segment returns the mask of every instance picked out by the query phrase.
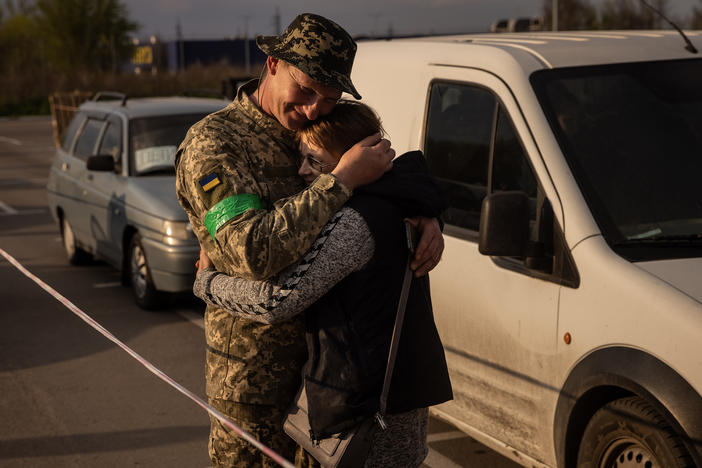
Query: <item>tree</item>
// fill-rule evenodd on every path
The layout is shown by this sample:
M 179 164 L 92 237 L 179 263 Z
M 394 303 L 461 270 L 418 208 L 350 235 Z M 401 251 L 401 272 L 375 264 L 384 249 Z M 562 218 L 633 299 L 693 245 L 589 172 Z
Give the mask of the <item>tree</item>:
M 6 10 L 9 17 L 20 15 L 28 16 L 34 10 L 29 0 L 6 0 L 4 9 Z M 2 7 L 0 7 L 0 20 L 4 13 Z
M 651 9 L 647 7 L 639 0 L 605 0 L 602 6 L 601 15 L 601 21 L 603 29 L 661 29 L 664 24 L 668 24 L 662 18 Z M 656 0 L 648 2 L 664 15 L 668 17 L 668 0 Z
M 692 29 L 702 29 L 702 0 L 700 0 L 701 6 L 700 8 L 696 7 L 693 7 L 692 16 L 691 15 L 690 25 Z
M 598 29 L 597 13 L 595 7 L 592 6 L 589 0 L 559 0 L 558 9 L 558 30 L 575 30 Z M 544 24 L 548 25 L 552 25 L 552 8 L 553 0 L 543 0 L 543 8 Z
M 7 0 L 4 8 L 0 8 L 0 48 L 3 52 L 0 56 L 0 69 L 4 73 L 22 73 L 33 69 L 40 64 L 41 58 L 40 50 L 41 44 L 33 18 L 33 10 L 26 1 L 18 1 L 17 3 Z
M 129 35 L 138 29 L 138 24 L 129 19 L 126 7 L 118 0 L 37 0 L 37 24 L 44 33 L 47 57 L 58 67 L 72 70 L 93 69 L 117 71 L 119 63 L 130 58 L 133 51 L 133 45 Z

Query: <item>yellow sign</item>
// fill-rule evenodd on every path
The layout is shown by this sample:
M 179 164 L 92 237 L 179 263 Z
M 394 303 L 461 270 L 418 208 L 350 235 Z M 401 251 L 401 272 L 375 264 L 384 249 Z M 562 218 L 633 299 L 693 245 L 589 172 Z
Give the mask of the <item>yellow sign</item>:
M 151 65 L 153 62 L 153 52 L 151 46 L 140 46 L 136 47 L 133 58 L 133 63 L 136 65 Z

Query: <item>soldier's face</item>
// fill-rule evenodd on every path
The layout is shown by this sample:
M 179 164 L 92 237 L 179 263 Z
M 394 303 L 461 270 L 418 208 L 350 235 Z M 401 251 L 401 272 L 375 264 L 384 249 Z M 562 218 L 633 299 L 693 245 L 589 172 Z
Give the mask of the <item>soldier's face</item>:
M 334 155 L 328 151 L 316 145 L 303 137 L 300 142 L 300 155 L 301 155 L 298 173 L 305 181 L 309 186 L 320 174 L 331 172 L 338 163 L 340 157 Z
M 278 60 L 276 73 L 272 76 L 271 96 L 272 100 L 270 112 L 283 126 L 290 130 L 298 130 L 305 127 L 308 123 L 330 112 L 341 96 L 341 91 L 317 82 L 298 69 Z

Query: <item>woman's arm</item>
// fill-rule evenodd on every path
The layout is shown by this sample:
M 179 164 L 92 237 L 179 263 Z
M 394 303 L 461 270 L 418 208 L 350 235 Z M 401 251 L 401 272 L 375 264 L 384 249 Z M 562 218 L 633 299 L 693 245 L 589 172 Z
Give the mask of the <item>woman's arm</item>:
M 324 228 L 311 248 L 298 263 L 284 270 L 277 276 L 266 281 L 252 281 L 226 275 L 209 268 L 198 272 L 193 290 L 195 294 L 206 302 L 226 310 L 238 316 L 268 324 L 284 321 L 303 311 L 349 274 L 362 268 L 372 259 L 374 251 L 374 242 L 366 222 L 355 210 L 345 207 L 336 214 Z

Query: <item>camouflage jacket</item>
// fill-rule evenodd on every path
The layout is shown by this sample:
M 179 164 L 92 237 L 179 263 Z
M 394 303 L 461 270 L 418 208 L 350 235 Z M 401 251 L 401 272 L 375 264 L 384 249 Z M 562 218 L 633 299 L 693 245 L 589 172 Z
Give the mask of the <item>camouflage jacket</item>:
M 263 113 L 248 97 L 258 83 L 252 82 L 241 88 L 235 100 L 224 109 L 208 116 L 189 130 L 176 155 L 176 187 L 179 200 L 189 217 L 194 232 L 219 271 L 249 279 L 266 279 L 300 258 L 309 248 L 325 224 L 350 196 L 350 191 L 330 175 L 322 175 L 306 189 L 297 174 L 297 150 L 292 133 L 284 128 L 273 118 Z M 208 306 L 205 317 L 207 347 L 206 368 L 207 393 L 209 397 L 256 404 L 290 404 L 299 384 L 300 370 L 306 358 L 302 317 L 278 325 L 265 325 L 234 316 L 220 309 Z

